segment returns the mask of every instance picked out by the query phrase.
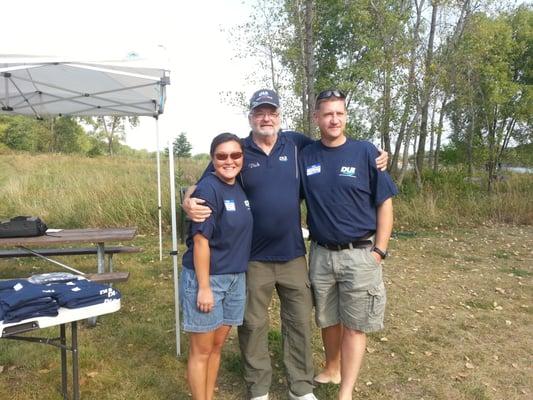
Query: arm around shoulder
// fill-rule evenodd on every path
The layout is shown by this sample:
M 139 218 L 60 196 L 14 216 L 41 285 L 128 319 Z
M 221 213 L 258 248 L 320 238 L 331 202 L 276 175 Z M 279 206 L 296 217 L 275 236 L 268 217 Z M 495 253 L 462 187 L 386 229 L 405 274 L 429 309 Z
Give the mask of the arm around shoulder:
M 192 185 L 186 190 L 182 204 L 182 208 L 190 219 L 195 222 L 204 222 L 211 214 L 211 209 L 205 205 L 205 200 L 199 198 L 191 197 L 196 189 L 197 185 Z

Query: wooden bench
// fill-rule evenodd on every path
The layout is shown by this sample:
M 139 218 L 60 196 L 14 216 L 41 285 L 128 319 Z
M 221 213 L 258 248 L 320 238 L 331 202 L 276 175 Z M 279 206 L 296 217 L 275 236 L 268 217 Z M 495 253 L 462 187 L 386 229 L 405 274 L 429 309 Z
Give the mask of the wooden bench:
M 32 250 L 44 256 L 60 256 L 83 255 L 90 255 L 97 254 L 97 247 L 82 247 L 80 248 L 55 248 L 33 249 Z M 138 247 L 128 246 L 113 246 L 104 248 L 104 253 L 110 255 L 121 253 L 137 253 L 142 251 L 142 249 Z M 9 249 L 7 250 L 0 250 L 0 258 L 29 257 L 35 257 L 35 255 L 23 249 Z
M 122 282 L 126 282 L 129 278 L 130 272 L 110 272 L 108 273 L 99 273 L 87 274 L 85 277 L 91 281 L 99 283 L 109 283 Z
M 112 272 L 112 256 L 115 254 L 137 253 L 142 251 L 142 249 L 138 247 L 128 246 L 110 246 L 104 248 L 104 253 L 108 255 L 108 263 L 110 272 L 85 274 L 87 278 L 92 281 L 101 283 L 126 282 L 129 278 L 129 272 Z M 52 256 L 94 255 L 92 254 L 97 254 L 97 247 L 79 247 L 77 248 L 53 248 L 33 249 L 31 250 L 45 257 Z M 36 255 L 23 249 L 18 248 L 16 249 L 0 250 L 0 258 L 36 257 Z

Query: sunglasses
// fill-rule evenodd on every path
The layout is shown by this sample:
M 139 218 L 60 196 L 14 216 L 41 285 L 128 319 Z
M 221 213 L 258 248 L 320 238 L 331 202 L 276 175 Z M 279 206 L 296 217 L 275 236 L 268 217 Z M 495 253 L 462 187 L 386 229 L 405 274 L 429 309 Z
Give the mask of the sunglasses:
M 232 159 L 232 160 L 236 160 L 240 159 L 243 155 L 243 153 L 241 152 L 234 152 L 230 153 L 215 153 L 215 159 L 220 161 L 224 161 L 228 159 L 228 157 Z
M 325 99 L 328 99 L 332 97 L 335 97 L 340 98 L 345 100 L 346 96 L 342 91 L 338 90 L 326 90 L 319 93 L 316 100 L 317 101 Z

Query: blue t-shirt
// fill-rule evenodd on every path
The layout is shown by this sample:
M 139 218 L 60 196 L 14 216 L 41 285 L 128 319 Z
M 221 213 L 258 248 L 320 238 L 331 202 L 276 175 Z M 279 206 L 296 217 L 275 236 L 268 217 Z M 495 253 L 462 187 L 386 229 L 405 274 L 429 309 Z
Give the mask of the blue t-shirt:
M 387 199 L 397 194 L 397 189 L 388 173 L 377 170 L 375 159 L 378 155 L 378 149 L 370 142 L 348 139 L 343 145 L 336 147 L 328 147 L 317 141 L 307 147 L 301 152 L 300 165 L 303 186 L 308 212 L 307 219 L 311 237 L 318 242 L 328 244 L 344 244 L 365 236 L 376 230 L 376 214 L 377 206 L 381 204 Z
M 292 131 L 279 131 L 276 143 L 268 156 L 252 139 L 252 134 L 242 140 L 244 151 L 244 161 L 239 180 L 250 202 L 254 221 L 250 260 L 255 261 L 285 262 L 304 255 L 305 249 L 301 229 L 300 196 L 300 175 L 298 167 L 299 152 L 307 145 L 314 143 L 312 139 L 300 133 Z M 211 165 L 208 170 L 213 170 Z
M 249 261 L 252 233 L 252 216 L 249 203 L 245 194 L 239 184 L 232 185 L 225 183 L 213 174 L 206 174 L 198 183 L 195 191 L 192 196 L 203 199 L 212 211 L 211 216 L 205 221 L 201 223 L 191 223 L 188 237 L 186 243 L 188 248 L 183 257 L 183 266 L 190 269 L 194 269 L 193 243 L 193 236 L 199 233 L 209 240 L 210 254 L 210 274 L 213 275 L 245 272 Z

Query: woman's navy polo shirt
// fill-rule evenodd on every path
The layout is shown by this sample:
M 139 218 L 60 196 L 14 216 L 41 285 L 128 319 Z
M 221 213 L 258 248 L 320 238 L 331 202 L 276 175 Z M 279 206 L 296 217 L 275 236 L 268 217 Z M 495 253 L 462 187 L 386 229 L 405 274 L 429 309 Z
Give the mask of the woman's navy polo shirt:
M 376 216 L 377 206 L 398 193 L 397 189 L 388 173 L 377 170 L 375 159 L 378 155 L 378 149 L 370 142 L 348 139 L 343 145 L 336 147 L 328 147 L 317 141 L 307 147 L 301 152 L 300 165 L 304 193 L 308 210 L 307 219 L 311 237 L 317 242 L 329 244 L 344 244 L 364 236 L 376 230 Z
M 252 235 L 252 216 L 248 200 L 240 185 L 236 184 L 231 185 L 223 182 L 214 174 L 206 174 L 198 183 L 195 191 L 192 196 L 203 199 L 212 211 L 211 217 L 201 223 L 191 223 L 186 243 L 188 248 L 183 257 L 183 266 L 190 269 L 194 269 L 193 242 L 193 236 L 199 233 L 208 239 L 210 250 L 210 275 L 237 273 L 246 272 L 249 259 Z
M 305 247 L 301 231 L 300 194 L 300 185 L 301 179 L 298 167 L 298 159 L 300 150 L 314 141 L 301 133 L 291 131 L 279 131 L 276 143 L 268 156 L 252 139 L 252 134 L 242 140 L 244 152 L 244 163 L 239 180 L 250 202 L 254 221 L 253 230 L 252 246 L 250 260 L 268 262 L 284 262 L 292 260 L 305 254 Z M 211 164 L 203 175 L 214 169 Z

